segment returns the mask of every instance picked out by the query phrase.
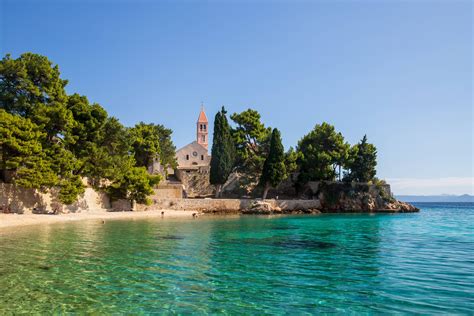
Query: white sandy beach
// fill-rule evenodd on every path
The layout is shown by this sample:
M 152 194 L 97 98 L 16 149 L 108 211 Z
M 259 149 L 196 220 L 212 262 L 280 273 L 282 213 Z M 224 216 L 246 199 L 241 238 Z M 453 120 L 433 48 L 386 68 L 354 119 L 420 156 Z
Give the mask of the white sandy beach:
M 192 214 L 198 212 L 189 211 L 167 210 L 156 210 L 152 211 L 130 212 L 115 212 L 93 211 L 78 213 L 72 213 L 55 215 L 41 214 L 0 214 L 0 229 L 21 226 L 58 223 L 85 220 L 91 220 L 95 219 L 100 220 L 133 219 L 156 218 L 161 218 L 165 219 L 172 218 L 192 218 Z M 162 211 L 165 214 L 162 216 Z

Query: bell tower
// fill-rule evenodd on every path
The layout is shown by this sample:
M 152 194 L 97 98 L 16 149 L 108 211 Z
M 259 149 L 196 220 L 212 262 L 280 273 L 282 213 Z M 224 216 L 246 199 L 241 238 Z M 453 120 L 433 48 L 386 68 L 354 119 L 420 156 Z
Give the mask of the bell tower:
M 201 111 L 200 111 L 197 123 L 197 143 L 203 146 L 207 151 L 208 147 L 208 120 L 206 115 L 204 111 L 204 107 L 201 103 Z

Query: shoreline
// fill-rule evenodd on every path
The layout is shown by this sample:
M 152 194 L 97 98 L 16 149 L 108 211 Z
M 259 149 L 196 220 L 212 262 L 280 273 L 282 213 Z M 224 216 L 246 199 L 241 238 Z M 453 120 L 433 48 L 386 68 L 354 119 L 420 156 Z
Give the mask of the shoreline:
M 190 219 L 194 218 L 193 214 L 200 216 L 219 215 L 223 216 L 234 215 L 259 215 L 263 216 L 294 215 L 311 215 L 334 214 L 390 214 L 411 213 L 409 212 L 400 212 L 399 210 L 387 209 L 371 211 L 366 211 L 354 210 L 346 211 L 330 210 L 320 211 L 276 212 L 272 211 L 242 212 L 214 212 L 185 210 L 162 209 L 158 210 L 134 211 L 92 211 L 73 213 L 65 213 L 56 215 L 52 214 L 33 214 L 29 213 L 25 214 L 12 213 L 10 214 L 0 213 L 0 230 L 18 227 L 33 226 L 35 225 L 74 222 L 92 220 L 104 221 L 109 220 L 125 220 L 148 219 L 183 219 L 185 218 Z
M 44 224 L 48 224 L 72 222 L 87 220 L 98 220 L 102 221 L 109 220 L 116 220 L 125 219 L 130 220 L 152 218 L 168 219 L 175 218 L 193 218 L 193 213 L 200 213 L 196 211 L 164 210 L 150 210 L 141 212 L 131 211 L 115 211 L 111 212 L 103 211 L 92 211 L 77 213 L 68 213 L 55 215 L 51 214 L 15 214 L 17 213 L 8 214 L 0 213 L 0 230 L 8 228 L 30 226 Z M 164 211 L 164 216 L 160 215 Z

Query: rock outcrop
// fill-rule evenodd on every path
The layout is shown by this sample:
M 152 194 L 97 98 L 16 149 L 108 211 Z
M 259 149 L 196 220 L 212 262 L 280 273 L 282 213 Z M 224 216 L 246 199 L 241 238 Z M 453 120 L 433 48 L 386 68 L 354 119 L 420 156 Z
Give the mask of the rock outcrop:
M 398 201 L 391 196 L 386 194 L 384 190 L 369 189 L 363 185 L 356 186 L 349 184 L 341 184 L 337 185 L 331 184 L 322 186 L 319 190 L 318 197 L 321 203 L 321 208 L 323 212 L 389 212 L 393 213 L 398 212 L 416 212 L 420 210 L 412 205 L 404 202 Z
M 270 215 L 275 214 L 317 214 L 322 213 L 318 209 L 305 207 L 304 205 L 296 205 L 290 208 L 286 207 L 283 208 L 278 206 L 274 200 L 255 200 L 250 206 L 246 208 L 241 210 L 242 215 L 243 214 Z
M 281 214 L 282 212 L 281 208 L 277 206 L 271 205 L 273 204 L 268 202 L 262 201 L 255 201 L 247 208 L 242 210 L 243 215 L 244 214 L 255 214 L 264 215 L 277 214 Z

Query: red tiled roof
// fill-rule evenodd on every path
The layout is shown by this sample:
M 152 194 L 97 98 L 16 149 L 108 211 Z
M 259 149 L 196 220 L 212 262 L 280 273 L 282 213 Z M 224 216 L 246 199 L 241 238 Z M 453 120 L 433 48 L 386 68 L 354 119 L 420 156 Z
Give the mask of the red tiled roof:
M 207 116 L 206 115 L 204 111 L 204 109 L 201 109 L 198 119 L 198 122 L 208 122 Z

